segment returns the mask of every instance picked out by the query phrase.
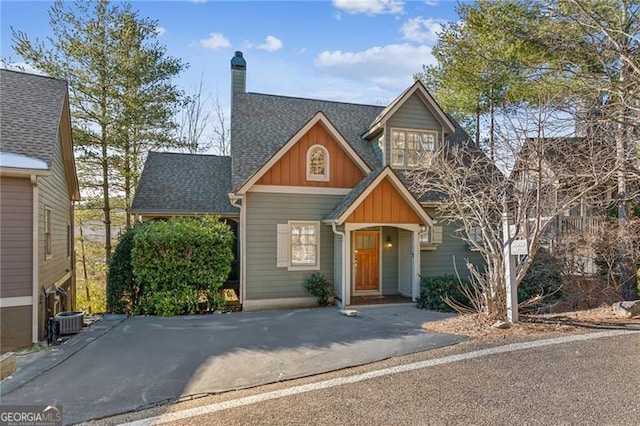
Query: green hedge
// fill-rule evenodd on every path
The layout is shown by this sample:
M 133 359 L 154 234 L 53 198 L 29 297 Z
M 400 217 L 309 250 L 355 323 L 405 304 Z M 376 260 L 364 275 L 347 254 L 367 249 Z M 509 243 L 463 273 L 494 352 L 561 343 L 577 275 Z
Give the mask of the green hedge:
M 214 306 L 217 292 L 229 275 L 233 258 L 232 247 L 234 236 L 228 225 L 211 216 L 189 218 L 178 218 L 163 222 L 157 222 L 143 228 L 135 234 L 132 255 L 132 262 L 135 279 L 142 286 L 142 296 L 136 313 L 164 315 L 192 314 L 197 312 L 199 303 L 205 303 L 209 309 Z
M 133 314 L 140 293 L 140 289 L 135 280 L 131 258 L 134 242 L 134 237 L 144 224 L 137 224 L 124 232 L 120 237 L 117 245 L 111 256 L 108 270 L 106 291 L 107 299 L 107 311 L 113 313 L 118 313 Z
M 169 315 L 192 314 L 218 308 L 222 300 L 217 292 L 229 275 L 233 258 L 233 245 L 234 235 L 229 226 L 213 215 L 173 219 L 136 225 L 121 236 L 110 261 L 107 284 L 107 295 L 108 311 L 115 313 Z
M 435 277 L 421 277 L 420 291 L 420 295 L 417 301 L 417 307 L 423 309 L 450 312 L 454 310 L 442 300 L 446 297 L 452 299 L 464 305 L 468 305 L 469 301 L 460 288 L 471 284 L 467 281 L 460 281 L 456 276 L 448 275 Z

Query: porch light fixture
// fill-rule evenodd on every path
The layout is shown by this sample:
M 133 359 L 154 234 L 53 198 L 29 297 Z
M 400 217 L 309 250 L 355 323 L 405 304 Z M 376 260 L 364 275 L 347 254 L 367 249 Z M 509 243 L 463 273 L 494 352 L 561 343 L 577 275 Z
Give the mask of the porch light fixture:
M 387 236 L 385 244 L 386 248 L 391 249 L 393 246 L 393 244 L 390 236 Z

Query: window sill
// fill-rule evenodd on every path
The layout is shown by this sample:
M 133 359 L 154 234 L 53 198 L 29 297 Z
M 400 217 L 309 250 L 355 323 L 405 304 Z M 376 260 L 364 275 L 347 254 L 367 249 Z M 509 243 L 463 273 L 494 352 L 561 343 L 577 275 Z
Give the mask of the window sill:
M 433 251 L 437 250 L 440 244 L 430 243 L 429 244 L 425 244 L 421 245 L 420 250 L 423 251 Z
M 45 260 L 50 260 L 54 257 L 50 254 L 49 255 L 45 255 Z
M 306 180 L 308 181 L 317 182 L 329 182 L 329 180 L 330 180 L 328 176 L 307 176 Z
M 289 271 L 316 271 L 321 269 L 318 265 L 314 265 L 304 266 L 300 265 L 302 266 L 290 266 L 286 269 Z

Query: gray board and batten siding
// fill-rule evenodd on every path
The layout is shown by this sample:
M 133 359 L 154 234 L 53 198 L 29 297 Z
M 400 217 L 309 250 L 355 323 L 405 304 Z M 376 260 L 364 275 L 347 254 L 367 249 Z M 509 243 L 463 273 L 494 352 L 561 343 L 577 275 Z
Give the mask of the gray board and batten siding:
M 344 196 L 338 195 L 286 194 L 276 194 L 249 192 L 245 195 L 246 221 L 246 282 L 251 284 L 247 286 L 245 300 L 252 300 L 305 297 L 311 296 L 304 287 L 304 282 L 314 271 L 288 271 L 286 267 L 276 267 L 277 241 L 277 225 L 295 221 L 322 221 L 327 214 L 331 212 Z M 320 272 L 329 279 L 334 276 L 334 235 L 330 226 L 320 223 Z

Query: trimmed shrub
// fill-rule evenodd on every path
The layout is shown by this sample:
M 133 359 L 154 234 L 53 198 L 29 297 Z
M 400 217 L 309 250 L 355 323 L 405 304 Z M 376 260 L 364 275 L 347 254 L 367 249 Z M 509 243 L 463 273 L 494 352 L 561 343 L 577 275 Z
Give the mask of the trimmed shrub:
M 452 308 L 443 301 L 446 298 L 452 299 L 461 304 L 465 305 L 469 305 L 469 301 L 461 289 L 461 287 L 469 287 L 470 283 L 464 280 L 461 282 L 456 276 L 448 275 L 434 277 L 421 277 L 421 282 L 420 295 L 417 301 L 417 308 L 439 311 L 452 312 Z
M 140 289 L 135 280 L 131 260 L 135 234 L 147 224 L 137 224 L 126 230 L 121 234 L 116 247 L 112 254 L 109 265 L 108 270 L 106 292 L 107 311 L 112 313 L 127 314 L 133 314 L 140 293 Z
M 305 287 L 317 300 L 318 306 L 325 306 L 329 305 L 329 299 L 333 294 L 334 289 L 332 284 L 328 282 L 322 273 L 316 272 L 308 278 L 305 283 Z
M 156 222 L 150 223 L 135 234 L 132 255 L 132 263 L 135 279 L 142 287 L 142 295 L 136 310 L 138 314 L 176 315 L 197 313 L 199 304 L 203 303 L 210 307 L 215 306 L 217 292 L 229 275 L 233 258 L 232 247 L 234 236 L 229 226 L 214 216 L 201 216 L 171 219 L 165 222 Z
M 533 263 L 518 287 L 518 302 L 520 303 L 538 295 L 552 295 L 550 299 L 559 299 L 562 295 L 560 289 L 562 285 L 562 280 L 561 266 L 558 260 L 546 250 L 541 248 L 537 252 Z

